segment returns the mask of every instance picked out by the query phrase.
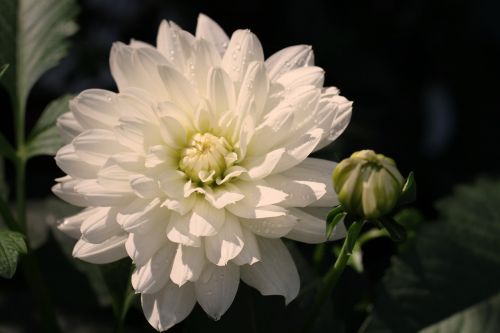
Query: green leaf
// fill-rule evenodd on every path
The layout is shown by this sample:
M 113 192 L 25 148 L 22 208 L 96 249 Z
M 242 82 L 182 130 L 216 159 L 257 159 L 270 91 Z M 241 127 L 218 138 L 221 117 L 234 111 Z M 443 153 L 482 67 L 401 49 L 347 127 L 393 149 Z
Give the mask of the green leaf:
M 454 315 L 438 323 L 424 329 L 419 333 L 467 333 L 471 332 L 492 333 L 500 332 L 500 318 L 498 315 L 500 312 L 500 293 L 488 299 Z
M 11 67 L 2 78 L 2 83 L 6 88 L 16 109 L 22 112 L 30 89 L 43 73 L 57 64 L 66 53 L 69 45 L 66 38 L 75 33 L 77 27 L 73 20 L 78 12 L 75 0 L 1 0 L 0 5 L 0 63 L 8 63 Z
M 51 102 L 45 109 L 35 125 L 27 141 L 27 153 L 29 157 L 40 155 L 54 155 L 63 144 L 63 142 L 58 132 L 55 124 L 58 117 L 62 114 L 68 111 L 68 103 L 72 96 L 68 95 L 59 98 Z
M 0 78 L 2 77 L 4 73 L 7 69 L 9 66 L 9 64 L 3 64 L 5 65 L 1 65 L 0 68 Z
M 438 203 L 437 207 L 441 216 L 438 222 L 422 224 L 419 228 L 413 248 L 394 259 L 391 267 L 387 272 L 377 296 L 374 309 L 374 317 L 393 332 L 415 332 L 463 311 L 500 293 L 500 204 L 500 181 L 490 181 L 482 180 L 471 186 L 460 186 L 453 196 Z M 375 332 L 369 328 L 364 332 Z M 484 332 L 473 330 L 470 332 Z
M 0 230 L 0 276 L 4 278 L 12 278 L 16 270 L 19 254 L 27 254 L 27 249 L 24 237 L 21 233 L 16 232 L 3 229 L 5 230 Z

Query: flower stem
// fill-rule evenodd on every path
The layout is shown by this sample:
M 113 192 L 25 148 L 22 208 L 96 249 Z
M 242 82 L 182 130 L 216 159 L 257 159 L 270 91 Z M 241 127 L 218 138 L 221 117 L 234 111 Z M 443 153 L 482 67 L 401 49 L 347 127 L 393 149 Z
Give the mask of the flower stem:
M 23 232 L 27 239 L 27 253 L 21 262 L 23 268 L 25 279 L 33 293 L 34 298 L 40 312 L 43 332 L 52 332 L 56 333 L 61 332 L 49 294 L 47 286 L 42 274 L 35 254 L 30 244 L 27 232 L 26 191 L 26 171 L 27 157 L 25 149 L 24 112 L 24 103 L 19 103 L 16 109 L 15 120 L 16 138 L 17 148 L 15 161 L 16 173 L 16 181 L 15 185 L 16 191 L 16 211 L 17 229 Z
M 335 287 L 348 261 L 361 230 L 363 223 L 362 221 L 354 221 L 349 228 L 340 252 L 334 264 L 323 278 L 323 287 L 318 294 L 312 309 L 309 314 L 303 327 L 302 332 L 307 332 L 312 328 L 323 305 Z

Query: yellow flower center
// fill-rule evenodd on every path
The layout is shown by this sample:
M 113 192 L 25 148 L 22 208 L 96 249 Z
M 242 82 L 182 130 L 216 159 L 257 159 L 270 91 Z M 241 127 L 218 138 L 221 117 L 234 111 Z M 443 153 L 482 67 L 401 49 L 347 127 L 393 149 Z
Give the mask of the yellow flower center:
M 179 165 L 180 169 L 188 175 L 192 181 L 199 183 L 200 182 L 210 184 L 216 179 L 220 177 L 228 166 L 226 162 L 226 158 L 232 151 L 232 147 L 224 137 L 218 137 L 210 133 L 196 133 L 191 139 L 187 147 L 182 150 Z

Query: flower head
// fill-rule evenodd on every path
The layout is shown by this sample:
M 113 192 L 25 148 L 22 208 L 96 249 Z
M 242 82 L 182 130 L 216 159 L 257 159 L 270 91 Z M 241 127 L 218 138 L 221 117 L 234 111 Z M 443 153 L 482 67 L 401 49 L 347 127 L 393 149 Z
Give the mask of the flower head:
M 338 198 L 343 207 L 348 211 L 358 216 L 370 219 L 376 219 L 391 212 L 395 206 L 402 192 L 404 183 L 404 179 L 397 168 L 395 161 L 381 154 L 377 154 L 371 150 L 363 150 L 354 153 L 348 158 L 339 163 L 333 173 L 332 178 L 335 190 L 338 194 Z
M 349 122 L 352 105 L 334 88 L 323 88 L 323 70 L 313 65 L 313 53 L 309 46 L 299 45 L 283 49 L 265 60 L 259 40 L 248 30 L 238 30 L 229 38 L 217 24 L 204 15 L 200 15 L 195 37 L 166 20 L 160 25 L 156 47 L 137 41 L 113 44 L 110 57 L 111 71 L 118 87 L 119 93 L 96 89 L 84 91 L 70 102 L 70 111 L 59 118 L 58 125 L 67 144 L 57 152 L 56 162 L 68 176 L 58 179 L 53 192 L 68 202 L 85 208 L 82 212 L 63 221 L 59 228 L 78 239 L 73 252 L 74 256 L 92 263 L 108 263 L 129 255 L 135 264 L 131 285 L 141 296 L 143 310 L 149 322 L 158 330 L 165 330 L 184 319 L 197 301 L 209 315 L 217 319 L 226 311 L 234 299 L 240 279 L 264 294 L 283 295 L 288 303 L 298 294 L 299 278 L 293 260 L 280 239 L 284 237 L 309 243 L 325 241 L 325 221 L 307 212 L 309 206 L 330 207 L 337 203 L 328 174 L 335 166 L 334 162 L 306 157 L 312 152 L 328 144 L 341 134 Z

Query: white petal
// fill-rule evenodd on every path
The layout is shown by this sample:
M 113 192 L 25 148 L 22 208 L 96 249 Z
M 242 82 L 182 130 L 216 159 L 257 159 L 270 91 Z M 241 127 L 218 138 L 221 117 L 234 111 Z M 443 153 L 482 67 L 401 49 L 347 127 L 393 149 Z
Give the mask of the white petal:
M 193 111 L 198 103 L 198 96 L 195 91 L 195 89 L 190 83 L 183 75 L 173 68 L 169 66 L 160 66 L 158 69 L 161 78 L 165 87 L 168 92 L 170 97 L 173 102 L 186 111 Z
M 182 198 L 184 194 L 184 189 L 183 191 L 184 186 L 188 180 L 186 175 L 182 172 L 178 170 L 172 169 L 174 170 L 166 170 L 161 173 L 158 178 L 159 186 L 161 190 L 171 198 Z
M 66 112 L 60 116 L 57 120 L 56 125 L 59 133 L 65 143 L 69 143 L 85 129 L 80 125 L 71 112 Z
M 308 155 L 312 152 L 321 139 L 323 134 L 323 130 L 318 128 L 311 130 L 303 136 L 300 137 L 287 144 L 286 148 L 286 152 L 280 160 L 274 169 L 272 173 L 278 173 L 286 170 L 291 168 L 306 159 Z
M 316 204 L 320 198 L 321 198 L 327 193 L 326 186 L 331 184 L 326 184 L 319 182 L 315 182 L 303 180 L 306 177 L 294 177 L 290 175 L 285 176 L 283 172 L 283 174 L 271 175 L 266 178 L 266 182 L 272 187 L 280 190 L 288 195 L 284 201 L 280 202 L 280 206 L 285 207 L 304 207 L 312 204 Z M 322 172 L 328 174 L 327 169 Z M 289 170 L 296 169 L 293 168 Z
M 89 243 L 81 239 L 76 243 L 73 252 L 73 256 L 90 263 L 97 264 L 104 264 L 116 261 L 127 256 L 124 245 L 128 235 L 121 235 L 119 236 L 114 236 L 99 244 L 95 244 Z
M 280 239 L 270 239 L 258 238 L 258 242 L 262 256 L 262 260 L 252 265 L 247 265 L 241 266 L 241 278 L 244 282 L 260 291 L 264 295 L 281 295 L 285 297 L 286 304 L 290 303 L 298 294 L 300 287 L 300 279 L 296 267 L 290 254 Z
M 76 214 L 72 216 L 64 218 L 57 226 L 57 228 L 69 236 L 76 239 L 80 238 L 81 234 L 80 228 L 84 220 L 88 217 L 94 214 L 99 213 L 100 210 L 104 210 L 109 209 L 106 207 L 99 207 L 95 208 L 87 208 Z
M 317 124 L 325 129 L 326 134 L 318 146 L 315 150 L 319 150 L 335 140 L 343 133 L 350 121 L 352 110 L 352 103 L 342 96 L 338 96 L 331 97 L 327 105 L 319 105 L 324 110 L 323 113 L 329 111 L 331 117 L 324 117 L 324 122 Z M 322 112 L 321 108 L 318 112 Z
M 253 33 L 248 30 L 237 30 L 232 34 L 227 50 L 224 55 L 222 62 L 222 66 L 234 82 L 241 82 L 247 70 L 247 65 L 253 61 L 264 61 L 263 51 L 259 40 Z
M 252 101 L 255 103 L 255 108 L 254 113 L 256 120 L 262 112 L 266 102 L 269 90 L 269 84 L 265 67 L 263 62 L 254 61 L 256 62 L 249 63 L 247 71 L 243 79 L 238 97 L 238 101 L 236 109 L 240 116 L 245 114 L 245 111 L 249 109 L 249 106 Z
M 248 177 L 251 179 L 261 179 L 272 173 L 276 166 L 286 151 L 282 148 L 279 148 L 268 153 L 264 155 L 256 156 L 247 156 L 242 166 L 248 170 Z
M 155 179 L 142 175 L 137 175 L 130 178 L 130 185 L 136 195 L 141 198 L 147 198 L 152 199 L 156 197 L 160 197 L 161 195 L 158 183 Z
M 120 210 L 117 216 L 117 221 L 126 232 L 136 232 L 147 233 L 157 220 L 164 223 L 168 222 L 170 211 L 167 209 L 160 207 L 161 201 L 159 198 L 154 198 L 153 200 L 137 198 L 128 205 Z
M 98 165 L 91 164 L 84 160 L 79 157 L 75 152 L 74 148 L 72 144 L 69 144 L 62 147 L 57 153 L 55 157 L 56 164 L 67 174 L 73 177 L 80 178 L 95 178 L 99 169 Z
M 232 262 L 238 265 L 245 265 L 247 264 L 252 265 L 257 262 L 261 260 L 261 256 L 257 240 L 253 232 L 251 231 L 242 224 L 242 233 L 244 242 L 244 246 L 240 253 L 236 257 L 232 259 Z
M 226 209 L 236 216 L 246 218 L 252 219 L 259 218 L 265 218 L 282 216 L 286 215 L 287 211 L 283 208 L 278 206 L 272 205 L 265 206 L 259 207 L 251 206 L 246 204 L 242 201 L 226 206 Z
M 61 199 L 73 205 L 81 207 L 85 207 L 89 206 L 89 205 L 85 198 L 82 194 L 75 191 L 75 186 L 82 181 L 77 179 L 73 179 L 68 176 L 60 180 L 61 181 L 52 187 L 52 192 Z
M 211 68 L 215 67 L 219 67 L 221 64 L 221 56 L 219 52 L 215 46 L 209 42 L 203 39 L 197 39 L 195 43 L 196 55 L 195 53 L 194 64 L 190 68 L 192 76 L 194 73 L 195 83 L 200 96 L 207 96 L 207 79 L 209 76 L 209 72 Z
M 205 237 L 205 244 L 206 256 L 211 262 L 219 266 L 226 265 L 228 261 L 236 257 L 241 251 L 244 245 L 242 232 L 240 224 L 237 218 L 229 214 L 226 214 L 225 222 L 217 234 L 213 236 Z
M 186 69 L 186 63 L 188 59 L 190 59 L 193 49 L 192 45 L 194 42 L 194 37 L 189 33 L 181 29 L 174 23 L 163 20 L 160 25 L 157 38 L 157 48 L 170 63 L 174 65 L 176 69 L 182 72 Z
M 89 206 L 118 206 L 125 205 L 132 201 L 134 196 L 132 192 L 119 190 L 109 189 L 104 187 L 98 183 L 94 178 L 90 180 L 84 180 L 79 183 L 74 187 L 75 191 L 82 194 L 87 202 Z
M 332 186 L 331 175 L 337 164 L 336 162 L 314 158 L 306 158 L 302 163 L 282 173 L 282 175 L 292 180 L 292 183 L 300 183 L 301 185 L 310 187 L 309 191 L 305 190 L 297 193 L 307 193 L 313 191 L 316 200 L 309 203 L 308 206 L 323 207 L 332 207 L 338 204 L 337 196 Z M 299 205 L 295 205 L 295 207 L 304 207 Z M 268 180 L 271 185 L 273 180 Z M 291 193 L 285 190 L 284 191 L 289 194 Z M 324 184 L 324 186 L 320 186 L 319 184 Z
M 192 213 L 189 220 L 189 232 L 196 236 L 210 236 L 215 234 L 221 227 L 224 223 L 225 217 L 225 209 L 216 209 L 204 199 L 198 199 L 195 205 L 194 205 Z
M 71 110 L 76 120 L 86 129 L 94 129 L 98 128 L 105 129 L 110 129 L 118 123 L 119 114 L 115 108 L 116 93 L 110 91 L 99 89 L 90 89 L 82 92 L 76 97 L 71 100 L 69 104 Z
M 133 287 L 136 292 L 146 294 L 155 293 L 168 283 L 170 283 L 169 278 L 173 260 L 177 249 L 177 244 L 167 241 L 161 248 L 157 250 L 147 262 L 142 266 L 137 266 L 131 277 L 131 282 Z
M 285 237 L 302 242 L 306 243 L 313 244 L 321 243 L 326 241 L 326 220 L 318 218 L 300 209 L 291 208 L 290 213 L 294 215 L 298 220 L 298 222 L 292 230 Z
M 249 154 L 256 155 L 262 155 L 283 143 L 290 135 L 290 130 L 294 121 L 293 106 L 284 104 L 275 108 L 269 113 L 265 117 L 263 121 L 256 129 L 249 146 Z
M 288 47 L 277 52 L 268 58 L 265 63 L 268 70 L 269 79 L 274 80 L 278 78 L 283 74 L 291 70 L 304 66 L 312 66 L 314 62 L 314 57 L 313 52 L 311 46 L 305 45 L 298 45 L 294 46 Z
M 239 273 L 240 269 L 236 264 L 229 263 L 225 266 L 219 266 L 207 263 L 203 272 L 200 277 L 195 283 L 195 291 L 198 302 L 207 314 L 215 320 L 219 320 L 222 315 L 228 310 L 234 299 L 238 288 L 240 277 Z
M 212 107 L 215 113 L 219 115 L 229 110 L 233 110 L 236 104 L 236 97 L 235 88 L 233 82 L 228 74 L 221 68 L 215 67 L 210 70 L 208 75 L 207 82 L 207 94 L 212 104 Z
M 204 267 L 206 259 L 205 258 L 205 254 L 203 248 L 200 247 L 184 246 L 180 243 L 177 248 L 170 275 L 171 280 L 180 287 L 188 281 L 197 281 Z
M 131 152 L 121 153 L 113 156 L 109 159 L 121 167 L 125 170 L 130 171 L 134 173 L 141 173 L 144 169 L 145 160 L 143 155 L 138 153 Z
M 297 236 L 297 241 L 301 237 L 311 238 L 314 243 L 319 242 L 321 238 L 317 236 L 314 236 L 314 234 L 320 235 L 323 229 L 320 223 L 322 221 L 326 221 L 327 214 L 331 211 L 331 207 L 303 207 L 305 208 L 296 209 L 302 211 L 302 214 L 307 214 L 315 218 L 321 220 L 319 221 L 312 221 L 311 217 L 308 223 L 317 224 L 310 226 L 310 230 L 305 233 L 301 231 L 293 231 L 293 236 Z M 336 226 L 328 239 L 329 241 L 341 239 L 345 237 L 346 233 L 345 225 L 342 219 Z M 304 226 L 297 227 L 300 229 L 305 229 Z M 296 211 L 293 213 L 297 215 Z M 286 236 L 288 238 L 290 234 Z M 315 241 L 314 239 L 318 239 Z
M 284 236 L 290 232 L 298 222 L 296 217 L 289 215 L 279 217 L 256 219 L 242 219 L 241 221 L 242 225 L 250 230 L 254 233 L 260 236 L 267 238 L 279 238 Z
M 218 186 L 213 189 L 209 188 L 206 189 L 205 197 L 208 202 L 217 209 L 221 209 L 225 207 L 230 204 L 236 203 L 244 198 L 244 194 L 235 186 L 229 183 L 225 183 L 224 185 Z
M 116 209 L 107 207 L 102 209 L 88 217 L 84 220 L 81 226 L 82 239 L 88 242 L 96 244 L 104 242 L 105 240 L 123 232 L 116 220 L 116 216 L 117 212 Z
M 220 55 L 223 55 L 227 47 L 229 42 L 229 38 L 222 28 L 215 22 L 207 16 L 203 14 L 199 14 L 196 28 L 196 32 L 195 37 L 202 38 L 212 43 L 217 49 Z
M 92 129 L 84 132 L 75 138 L 72 143 L 75 149 L 76 154 L 82 159 L 87 161 L 92 164 L 99 165 L 103 165 L 110 156 L 122 152 L 128 152 L 131 150 L 118 142 L 114 133 L 110 131 L 101 129 Z
M 173 168 L 177 163 L 175 156 L 178 153 L 174 150 L 164 145 L 156 145 L 149 148 L 148 154 L 147 154 L 144 162 L 146 168 L 154 168 L 161 165 L 168 168 L 168 167 Z
M 159 222 L 161 223 L 154 223 L 154 225 L 148 233 L 130 233 L 125 244 L 126 250 L 129 256 L 133 261 L 136 266 L 143 266 L 163 245 L 167 243 L 167 239 L 165 232 L 166 227 L 165 223 Z
M 166 93 L 164 86 L 160 78 L 157 70 L 158 66 L 167 64 L 167 60 L 154 48 L 134 48 L 119 42 L 113 44 L 110 56 L 110 67 L 112 75 L 118 87 L 119 91 L 123 91 L 130 87 L 138 87 L 147 91 L 157 99 L 162 100 Z
M 193 283 L 187 283 L 181 287 L 169 282 L 162 290 L 155 294 L 141 294 L 141 304 L 145 315 L 149 323 L 158 331 L 165 331 L 186 318 L 192 310 L 196 303 L 196 300 Z
M 186 198 L 174 199 L 167 199 L 162 203 L 162 207 L 164 206 L 171 210 L 175 211 L 176 212 L 181 215 L 184 215 L 191 211 L 194 206 L 196 202 L 195 197 L 197 196 L 192 195 Z
M 168 115 L 160 117 L 160 130 L 161 136 L 165 143 L 169 146 L 175 149 L 180 149 L 186 145 L 187 135 L 186 130 L 176 117 Z
M 287 89 L 291 90 L 304 85 L 312 85 L 319 88 L 323 88 L 324 76 L 324 71 L 322 68 L 314 66 L 307 67 L 301 67 L 287 72 L 277 79 L 276 82 L 281 84 Z
M 182 216 L 175 212 L 172 212 L 170 218 L 166 231 L 166 234 L 169 240 L 173 242 L 193 247 L 200 247 L 201 243 L 200 238 L 194 235 L 189 232 L 189 223 L 190 213 Z
M 261 207 L 275 204 L 283 202 L 287 198 L 288 194 L 282 191 L 272 187 L 267 186 L 267 184 L 261 181 L 251 182 L 244 181 L 240 181 L 235 184 L 246 197 L 240 202 L 243 204 L 252 207 Z
M 114 191 L 118 190 L 121 191 L 131 192 L 132 188 L 130 187 L 129 178 L 135 175 L 135 174 L 122 168 L 119 164 L 115 163 L 113 159 L 109 159 L 99 171 L 96 178 L 99 185 L 103 186 L 102 187 L 111 189 Z

